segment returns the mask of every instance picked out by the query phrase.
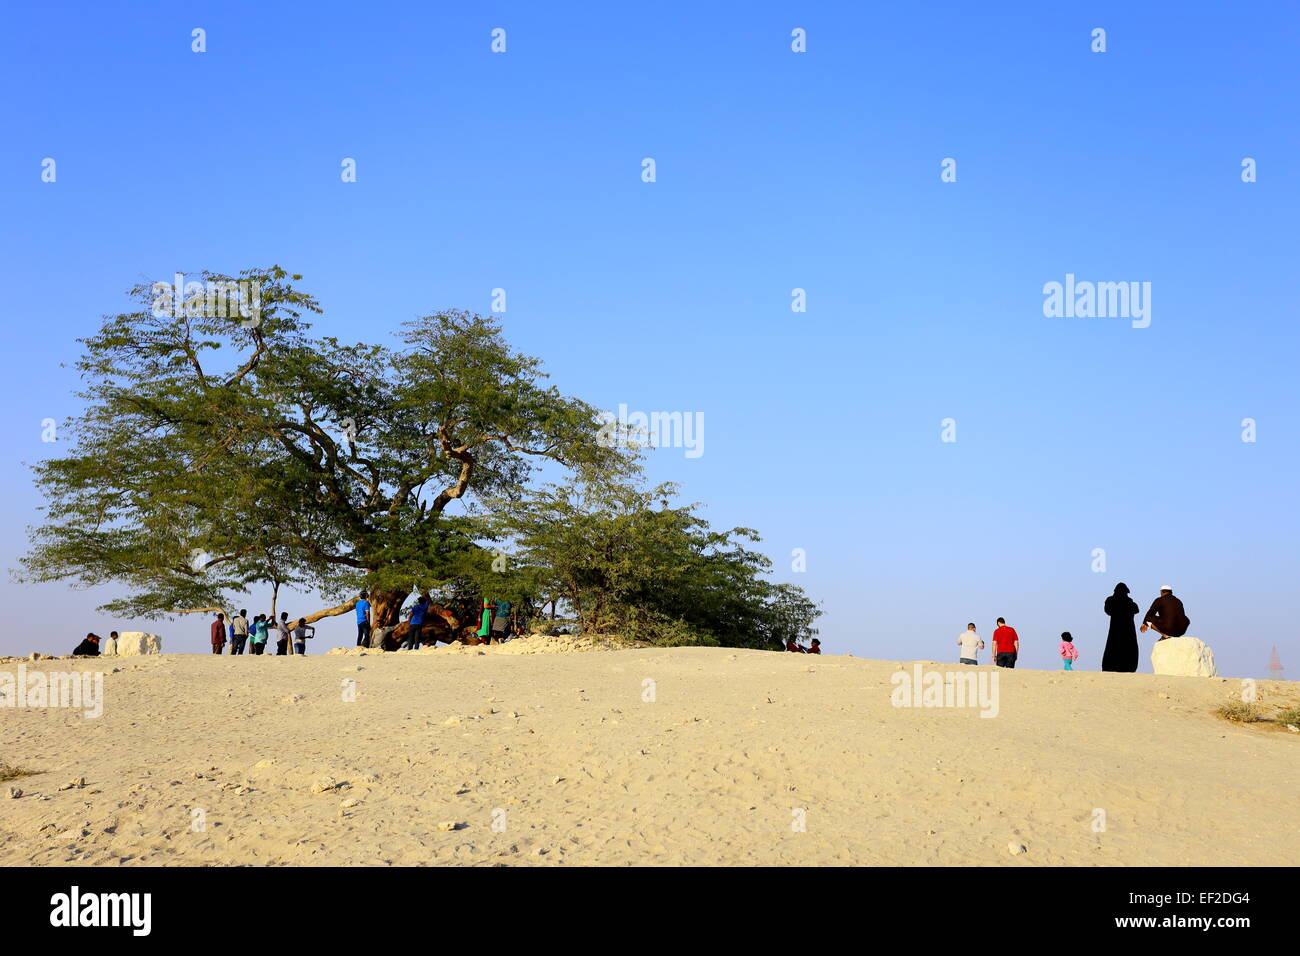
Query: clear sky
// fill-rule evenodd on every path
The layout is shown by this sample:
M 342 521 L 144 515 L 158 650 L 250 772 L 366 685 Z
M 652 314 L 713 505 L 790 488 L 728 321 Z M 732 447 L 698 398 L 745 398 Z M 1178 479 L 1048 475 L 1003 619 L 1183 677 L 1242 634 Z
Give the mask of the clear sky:
M 1264 676 L 1270 648 L 1300 677 L 1300 643 L 1290 606 L 1297 566 L 1297 199 L 1300 194 L 1300 10 L 1295 3 L 992 3 L 318 4 L 14 4 L 0 36 L 0 205 L 7 347 L 0 553 L 15 568 L 39 502 L 24 464 L 50 454 L 40 422 L 74 413 L 76 340 L 126 304 L 125 290 L 139 280 L 281 263 L 327 308 L 316 329 L 353 339 L 381 340 L 406 319 L 447 307 L 489 312 L 494 288 L 506 289 L 505 330 L 519 349 L 542 356 L 557 385 L 604 408 L 703 414 L 703 455 L 663 448 L 649 457 L 651 478 L 678 480 L 714 524 L 756 527 L 781 579 L 798 582 L 822 605 L 826 651 L 887 658 L 956 660 L 955 636 L 972 620 L 987 637 L 1000 614 L 1020 630 L 1023 666 L 1057 668 L 1058 633 L 1074 633 L 1084 669 L 1098 668 L 1106 629 L 1101 602 L 1122 579 L 1143 607 L 1170 582 L 1226 674 Z M 111 622 L 92 610 L 105 595 L 5 583 L 0 652 L 68 651 L 87 630 L 154 629 L 172 651 L 205 651 L 206 621 Z M 1045 317 L 1045 283 L 1079 281 L 1150 283 L 1150 326 L 1117 317 Z M 348 641 L 350 621 L 323 621 L 315 651 Z M 304 597 L 281 606 L 295 614 L 321 605 Z M 792 289 L 806 289 L 807 312 L 792 312 Z M 206 29 L 206 53 L 191 51 L 193 29 Z M 343 159 L 356 160 L 357 182 L 341 181 Z M 1257 182 L 1242 182 L 1243 159 L 1255 159 Z M 505 29 L 506 52 L 491 51 L 493 29 Z M 56 160 L 56 182 L 42 182 L 43 159 Z M 806 53 L 791 50 L 794 29 L 806 30 Z M 1105 29 L 1106 52 L 1092 52 L 1094 28 Z M 943 160 L 956 160 L 956 182 L 942 181 Z M 1256 421 L 1256 442 L 1242 441 L 1245 418 Z M 643 159 L 654 159 L 656 182 L 643 182 Z

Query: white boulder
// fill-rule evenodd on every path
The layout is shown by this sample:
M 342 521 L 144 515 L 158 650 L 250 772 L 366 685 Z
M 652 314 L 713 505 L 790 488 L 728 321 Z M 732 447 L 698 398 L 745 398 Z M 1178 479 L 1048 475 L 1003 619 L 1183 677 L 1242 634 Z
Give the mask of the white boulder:
M 106 656 L 133 656 L 162 654 L 162 638 L 158 635 L 142 632 L 120 632 L 114 648 L 111 638 L 106 643 L 106 647 L 100 652 Z
M 1202 677 L 1218 677 L 1218 672 L 1214 660 L 1212 649 L 1202 641 L 1194 637 L 1186 636 L 1155 641 L 1152 649 L 1151 657 L 1153 672 L 1158 675 Z

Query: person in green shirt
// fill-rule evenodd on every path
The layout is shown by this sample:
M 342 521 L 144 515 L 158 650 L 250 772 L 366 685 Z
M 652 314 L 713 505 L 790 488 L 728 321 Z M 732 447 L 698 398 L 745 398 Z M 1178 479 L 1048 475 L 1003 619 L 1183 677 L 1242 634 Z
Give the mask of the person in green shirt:
M 264 653 L 268 635 L 268 630 L 266 616 L 260 614 L 255 618 L 250 639 L 250 649 L 252 654 L 256 655 L 260 655 Z

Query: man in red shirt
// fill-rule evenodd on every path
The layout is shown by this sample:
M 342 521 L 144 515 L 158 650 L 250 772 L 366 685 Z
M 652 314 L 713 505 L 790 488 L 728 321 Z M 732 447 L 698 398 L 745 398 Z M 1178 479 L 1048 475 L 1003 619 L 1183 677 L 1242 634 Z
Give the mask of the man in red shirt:
M 226 642 L 226 629 L 224 613 L 218 613 L 215 620 L 211 623 L 210 633 L 212 649 L 213 654 L 220 655 Z
M 997 627 L 992 636 L 995 654 L 995 663 L 1001 667 L 1014 668 L 1018 654 L 1019 646 L 1018 635 L 1014 629 L 1006 625 L 1004 618 L 997 618 Z

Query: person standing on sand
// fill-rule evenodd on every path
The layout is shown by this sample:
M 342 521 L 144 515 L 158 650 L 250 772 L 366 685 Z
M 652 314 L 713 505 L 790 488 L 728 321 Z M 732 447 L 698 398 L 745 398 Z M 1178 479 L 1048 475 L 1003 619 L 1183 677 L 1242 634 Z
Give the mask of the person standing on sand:
M 244 654 L 249 634 L 249 623 L 246 609 L 241 609 L 232 621 L 232 633 L 231 656 Z
M 307 624 L 305 618 L 300 618 L 296 626 L 293 630 L 294 646 L 295 653 L 299 655 L 306 655 L 306 639 L 314 637 L 315 628 Z
M 959 663 L 971 665 L 978 665 L 977 652 L 985 647 L 983 640 L 978 634 L 974 623 L 968 623 L 967 628 L 958 638 L 956 642 L 960 649 L 959 654 Z
M 289 654 L 289 647 L 291 632 L 287 612 L 281 612 L 279 621 L 276 625 L 279 635 L 276 647 L 276 656 L 285 656 Z
M 218 612 L 215 620 L 212 622 L 210 631 L 211 637 L 212 653 L 217 655 L 221 654 L 226 642 L 226 629 L 224 613 Z
M 1145 632 L 1149 627 L 1160 635 L 1159 641 L 1171 637 L 1180 637 L 1185 635 L 1190 627 L 1190 622 L 1186 615 L 1182 602 L 1174 596 L 1171 586 L 1165 586 L 1160 589 L 1160 593 L 1145 616 L 1140 631 Z
M 410 613 L 406 638 L 402 646 L 406 649 L 417 650 L 422 646 L 421 634 L 429 603 L 429 596 L 422 593 Z
M 1063 661 L 1063 669 L 1067 671 L 1073 671 L 1072 663 L 1078 658 L 1078 650 L 1073 644 L 1072 635 L 1068 632 L 1063 632 L 1061 635 L 1060 655 Z
M 254 620 L 252 634 L 250 640 L 250 650 L 253 655 L 263 655 L 268 637 L 268 629 L 265 615 L 259 613 Z
M 1001 617 L 997 619 L 997 626 L 992 639 L 996 666 L 1014 669 L 1018 656 L 1019 644 L 1018 635 L 1014 629 L 1006 625 L 1005 620 Z
M 1139 652 L 1134 620 L 1139 608 L 1129 595 L 1129 588 L 1125 583 L 1115 585 L 1114 593 L 1104 601 L 1104 611 L 1110 619 L 1109 629 L 1102 659 L 1101 670 L 1109 672 L 1123 672 L 1132 673 L 1137 671 Z
M 372 623 L 371 618 L 371 605 L 368 599 L 368 592 L 363 590 L 360 594 L 356 605 L 357 637 L 356 647 L 369 647 Z

